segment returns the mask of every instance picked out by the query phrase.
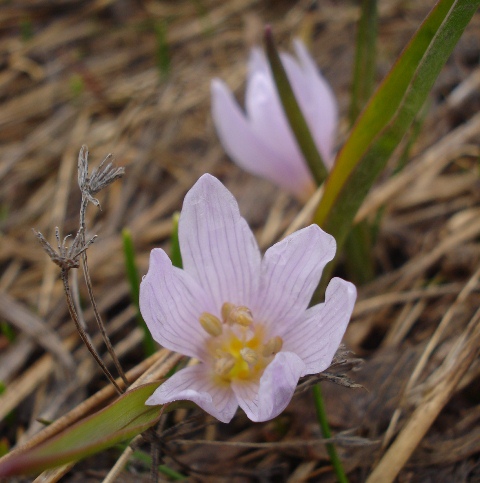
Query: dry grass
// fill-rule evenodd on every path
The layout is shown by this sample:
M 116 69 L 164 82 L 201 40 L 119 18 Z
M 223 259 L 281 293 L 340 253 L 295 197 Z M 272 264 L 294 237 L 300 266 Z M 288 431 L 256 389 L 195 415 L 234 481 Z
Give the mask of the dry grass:
M 7 388 L 0 397 L 0 440 L 9 445 L 27 441 L 43 427 L 36 418 L 57 420 L 51 431 L 105 404 L 114 395 L 77 336 L 68 315 L 57 267 L 48 261 L 31 232 L 33 226 L 53 241 L 55 225 L 65 233 L 77 230 L 80 195 L 76 183 L 76 157 L 83 142 L 89 146 L 94 166 L 110 151 L 126 170 L 125 178 L 100 195 L 102 211 L 89 207 L 86 226 L 100 238 L 89 251 L 89 264 L 98 304 L 122 363 L 134 380 L 146 371 L 157 376 L 167 354 L 160 352 L 154 359 L 142 363 L 141 330 L 137 328 L 125 278 L 120 232 L 124 226 L 132 231 L 141 274 L 146 273 L 149 250 L 156 246 L 168 247 L 172 213 L 180 208 L 184 194 L 202 173 L 211 172 L 223 180 L 239 200 L 242 211 L 265 246 L 280 238 L 301 208 L 266 182 L 250 177 L 229 163 L 216 139 L 209 113 L 209 81 L 218 75 L 241 93 L 248 49 L 259 39 L 263 22 L 270 22 L 283 45 L 314 22 L 314 54 L 339 98 L 342 114 L 346 113 L 357 9 L 345 0 L 320 2 L 318 11 L 308 13 L 309 2 L 234 0 L 224 2 L 99 0 L 83 1 L 13 1 L 0 9 L 1 60 L 0 81 L 0 138 L 3 145 L 0 161 L 0 270 L 0 318 L 14 328 L 14 342 L 0 334 L 0 379 Z M 398 481 L 480 481 L 480 399 L 479 328 L 480 204 L 478 167 L 480 126 L 479 67 L 480 15 L 475 16 L 435 87 L 426 120 L 406 168 L 394 177 L 383 176 L 358 214 L 358 219 L 372 219 L 381 207 L 383 213 L 375 254 L 378 278 L 362 288 L 345 342 L 366 364 L 349 376 L 368 390 L 350 389 L 327 383 L 323 387 L 334 432 L 343 431 L 339 452 L 352 481 L 387 482 L 399 472 Z M 165 463 L 190 476 L 190 481 L 334 481 L 314 416 L 309 392 L 297 397 L 276 423 L 250 424 L 240 412 L 230 426 L 218 425 L 198 411 L 187 421 L 183 412 L 168 420 L 162 438 Z M 382 1 L 378 72 L 380 79 L 428 10 L 411 2 Z M 118 463 L 119 472 L 107 475 L 122 451 L 115 449 L 47 477 L 43 481 L 84 481 L 148 481 L 148 469 L 137 461 L 122 471 L 128 453 Z M 158 45 L 154 26 L 167 25 L 170 66 L 163 74 L 157 64 Z M 91 334 L 96 334 L 93 315 L 88 309 L 84 315 Z M 93 342 L 103 354 L 101 339 L 96 335 Z M 308 209 L 299 224 L 308 223 Z

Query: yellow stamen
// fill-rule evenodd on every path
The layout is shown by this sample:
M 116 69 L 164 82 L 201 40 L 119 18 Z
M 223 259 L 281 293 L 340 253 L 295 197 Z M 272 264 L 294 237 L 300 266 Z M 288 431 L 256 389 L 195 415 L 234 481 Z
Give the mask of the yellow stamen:
M 279 336 L 275 336 L 266 343 L 263 348 L 262 354 L 264 357 L 268 357 L 277 354 L 282 348 L 283 344 L 283 340 Z
M 232 309 L 229 314 L 227 318 L 227 323 L 232 324 L 237 324 L 246 327 L 250 326 L 253 322 L 253 317 L 251 311 L 247 307 L 243 306 L 237 306 Z
M 220 376 L 226 376 L 234 367 L 236 362 L 235 358 L 231 355 L 226 353 L 223 357 L 217 359 L 214 366 L 216 374 Z
M 235 305 L 231 303 L 227 302 L 226 302 L 222 305 L 221 312 L 222 318 L 224 322 L 226 322 L 230 313 L 235 307 Z
M 283 342 L 279 336 L 266 340 L 264 326 L 255 322 L 252 313 L 247 306 L 238 306 L 226 301 L 221 308 L 221 320 L 212 314 L 206 313 L 201 314 L 199 321 L 206 332 L 211 336 L 206 342 L 206 350 L 211 358 L 212 369 L 219 383 L 229 383 L 233 381 L 258 381 L 265 369 L 271 362 L 274 355 L 282 350 Z
M 244 348 L 240 350 L 240 354 L 244 361 L 248 363 L 250 366 L 254 366 L 258 362 L 259 358 L 259 354 L 254 350 L 250 348 L 246 347 L 244 347 Z
M 199 316 L 199 321 L 204 330 L 210 335 L 214 337 L 217 337 L 221 335 L 223 331 L 222 323 L 217 317 L 212 314 L 204 312 Z

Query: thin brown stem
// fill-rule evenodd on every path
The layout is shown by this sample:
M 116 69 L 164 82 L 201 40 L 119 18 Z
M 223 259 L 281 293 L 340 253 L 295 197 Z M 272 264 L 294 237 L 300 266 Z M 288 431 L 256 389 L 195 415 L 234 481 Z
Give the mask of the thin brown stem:
M 128 381 L 108 335 L 105 326 L 101 317 L 94 297 L 92 284 L 87 261 L 87 253 L 85 250 L 82 254 L 82 264 L 85 281 L 92 306 L 96 322 L 108 351 L 120 376 L 127 387 L 130 385 Z M 88 199 L 83 195 L 80 212 L 80 231 L 83 243 L 85 241 L 85 214 L 88 203 Z
M 78 332 L 82 340 L 106 376 L 120 395 L 124 392 L 118 385 L 110 372 L 102 360 L 89 339 L 87 334 L 81 325 L 74 305 L 68 279 L 68 269 L 61 269 L 61 278 L 63 283 L 70 315 L 76 326 Z
M 151 466 L 151 475 L 150 473 L 151 481 L 153 483 L 158 483 L 159 481 L 159 474 L 158 469 L 160 462 L 160 450 L 159 446 L 155 443 L 153 442 L 151 445 L 151 457 L 152 461 Z

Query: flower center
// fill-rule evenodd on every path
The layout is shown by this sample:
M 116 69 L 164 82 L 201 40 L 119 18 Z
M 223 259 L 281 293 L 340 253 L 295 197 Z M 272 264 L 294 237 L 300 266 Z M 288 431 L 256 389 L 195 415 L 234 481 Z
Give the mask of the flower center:
M 205 312 L 200 315 L 199 321 L 204 330 L 211 336 L 207 341 L 207 351 L 211 356 L 214 373 L 223 381 L 229 382 L 235 379 L 244 380 L 252 380 L 259 379 L 265 369 L 277 353 L 281 350 L 283 343 L 282 339 L 278 336 L 265 340 L 265 332 L 261 324 L 255 324 L 251 311 L 246 306 L 239 306 L 226 302 L 221 308 L 222 320 L 212 314 Z

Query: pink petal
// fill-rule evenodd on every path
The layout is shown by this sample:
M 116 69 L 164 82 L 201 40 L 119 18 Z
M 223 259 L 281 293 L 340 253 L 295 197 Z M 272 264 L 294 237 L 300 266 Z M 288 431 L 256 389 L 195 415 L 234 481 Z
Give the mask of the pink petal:
M 316 143 L 325 162 L 330 167 L 333 163 L 334 157 L 333 153 L 336 131 L 338 123 L 338 109 L 336 100 L 332 89 L 320 73 L 315 63 L 302 42 L 295 39 L 294 44 L 295 51 L 300 63 L 306 80 L 307 90 L 303 96 L 295 91 L 296 95 Z
M 247 83 L 251 76 L 255 73 L 259 73 L 261 72 L 267 75 L 270 70 L 266 57 L 262 49 L 258 47 L 254 47 L 251 51 L 248 62 L 248 68 Z
M 310 96 L 308 79 L 295 58 L 290 54 L 282 52 L 280 55 L 282 63 L 286 72 L 296 98 L 304 114 L 305 115 L 304 106 L 308 106 L 310 100 Z
M 186 355 L 204 360 L 204 343 L 208 335 L 201 326 L 199 322 L 199 317 L 202 312 L 211 310 L 212 306 L 206 294 L 193 278 L 184 271 L 172 266 L 170 259 L 162 249 L 154 249 L 151 253 L 148 273 L 143 279 L 140 286 L 140 307 L 142 315 L 154 339 L 166 348 Z
M 335 239 L 315 225 L 311 225 L 294 233 L 268 249 L 262 262 L 262 274 L 261 289 L 255 306 L 251 307 L 254 317 L 272 329 L 272 335 L 281 335 L 277 333 L 282 330 L 284 324 L 288 324 L 287 329 L 297 318 L 302 317 L 319 282 L 324 267 L 334 256 L 336 248 Z
M 319 373 L 328 368 L 342 339 L 350 318 L 356 300 L 356 290 L 353 284 L 338 278 L 333 278 L 327 287 L 325 303 L 314 306 L 307 311 L 304 319 L 294 324 L 285 332 L 278 334 L 284 340 L 283 349 L 297 354 L 306 363 L 306 368 L 302 375 Z
M 249 305 L 253 294 L 257 293 L 260 264 L 260 253 L 254 237 L 247 223 L 240 215 L 238 205 L 232 194 L 213 176 L 207 174 L 202 176 L 186 195 L 179 222 L 179 237 L 184 269 L 188 272 L 209 295 L 214 305 L 213 313 L 219 317 L 223 303 L 228 302 L 238 305 Z
M 289 191 L 301 197 L 310 186 L 311 182 L 310 176 L 305 181 L 305 173 L 299 174 L 288 158 L 273 151 L 257 133 L 253 131 L 252 127 L 241 110 L 232 94 L 226 85 L 218 79 L 214 79 L 211 84 L 212 102 L 212 116 L 218 136 L 226 152 L 237 165 L 249 172 L 267 179 Z
M 232 382 L 232 388 L 237 398 L 238 403 L 252 421 L 257 422 L 263 422 L 274 418 L 280 414 L 288 405 L 292 397 L 298 382 L 300 376 L 305 370 L 305 364 L 296 354 L 289 352 L 280 352 L 275 357 L 273 361 L 268 365 L 258 383 L 250 382 L 243 382 L 238 381 Z
M 266 72 L 253 72 L 248 80 L 246 92 L 246 112 L 253 131 L 268 147 L 276 156 L 277 169 L 281 167 L 294 179 L 288 183 L 294 186 L 306 186 L 312 178 L 285 114 L 270 71 Z
M 234 415 L 238 406 L 235 395 L 228 384 L 217 384 L 209 372 L 203 364 L 185 368 L 172 376 L 160 386 L 146 402 L 147 405 L 157 405 L 180 400 L 188 400 L 193 402 L 220 421 L 226 423 L 230 422 Z

